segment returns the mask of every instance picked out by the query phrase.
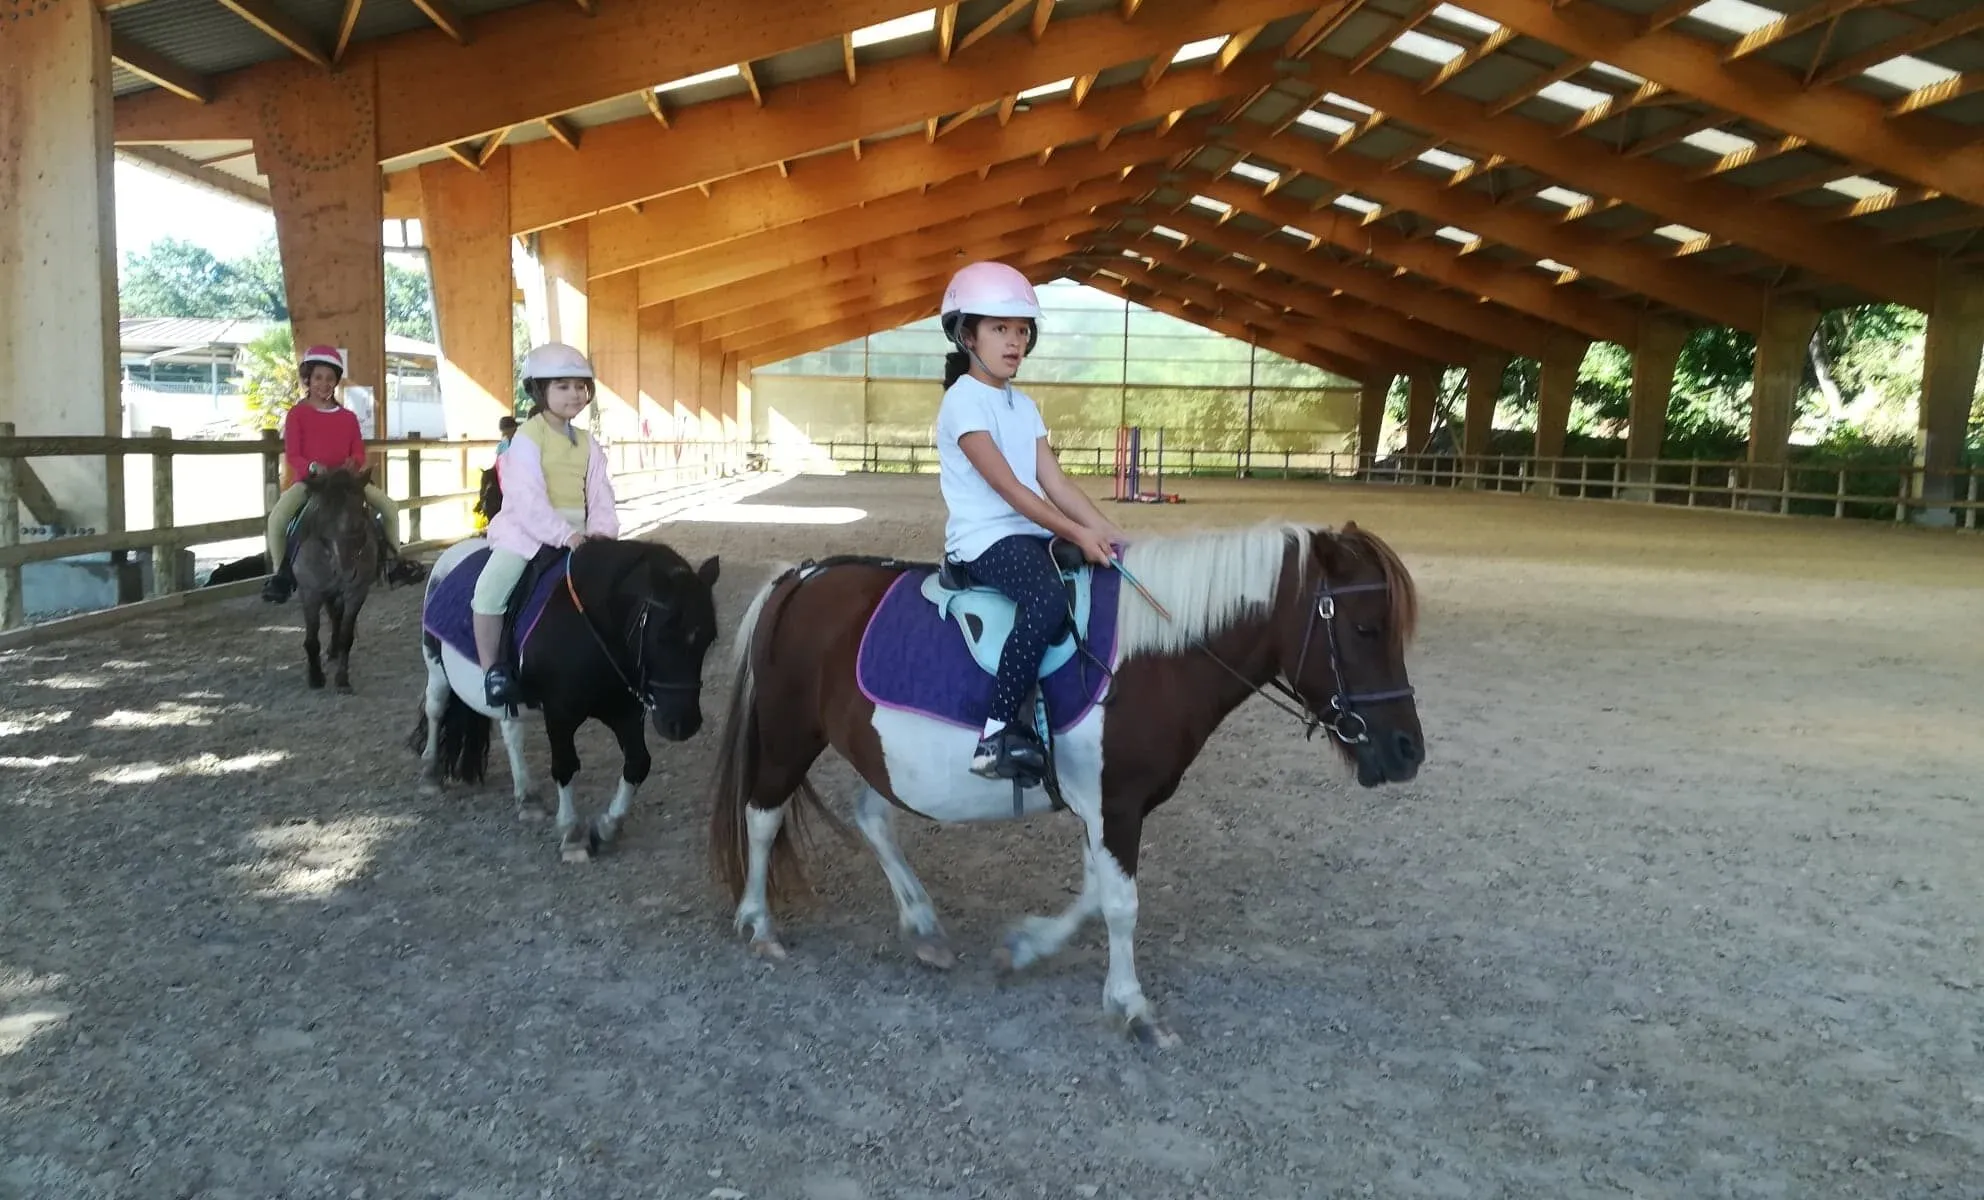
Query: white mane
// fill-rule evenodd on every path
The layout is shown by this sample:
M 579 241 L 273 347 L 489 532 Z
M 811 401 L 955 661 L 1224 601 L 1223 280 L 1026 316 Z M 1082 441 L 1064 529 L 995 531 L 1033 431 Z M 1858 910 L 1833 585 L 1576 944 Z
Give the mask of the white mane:
M 1312 531 L 1293 523 L 1270 523 L 1247 529 L 1206 531 L 1180 536 L 1133 541 L 1122 557 L 1127 570 L 1169 611 L 1170 621 L 1160 615 L 1126 578 L 1121 585 L 1118 609 L 1118 656 L 1122 661 L 1139 655 L 1180 653 L 1197 641 L 1214 637 L 1248 616 L 1271 608 L 1290 547 L 1303 545 Z

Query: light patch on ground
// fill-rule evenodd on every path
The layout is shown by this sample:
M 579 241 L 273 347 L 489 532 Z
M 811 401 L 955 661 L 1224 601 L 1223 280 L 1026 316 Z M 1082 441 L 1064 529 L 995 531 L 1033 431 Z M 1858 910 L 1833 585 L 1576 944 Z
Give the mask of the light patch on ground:
M 267 899 L 296 899 L 325 896 L 359 877 L 373 857 L 377 846 L 387 838 L 408 831 L 418 823 L 415 819 L 371 816 L 257 829 L 248 835 L 248 844 L 262 859 L 236 871 L 251 887 L 251 894 Z
M 211 725 L 213 717 L 222 711 L 216 707 L 168 702 L 148 711 L 118 710 L 96 721 L 95 727 L 117 729 L 136 729 Z
M 73 714 L 70 710 L 45 710 L 30 712 L 20 712 L 8 717 L 0 718 L 0 737 L 16 736 L 37 732 L 57 726 L 70 719 Z
M 150 762 L 126 764 L 101 771 L 92 776 L 93 781 L 108 784 L 140 784 L 177 776 L 220 776 L 264 768 L 286 760 L 289 754 L 283 751 L 266 751 L 226 758 L 208 753 L 173 764 Z

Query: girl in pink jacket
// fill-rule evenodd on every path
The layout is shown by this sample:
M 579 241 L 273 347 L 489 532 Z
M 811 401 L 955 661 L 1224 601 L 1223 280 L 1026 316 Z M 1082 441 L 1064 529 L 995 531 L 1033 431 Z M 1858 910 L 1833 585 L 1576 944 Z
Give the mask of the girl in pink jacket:
M 570 345 L 551 343 L 532 349 L 523 362 L 523 380 L 533 408 L 496 464 L 503 504 L 485 532 L 493 550 L 477 582 L 471 601 L 474 633 L 489 706 L 502 707 L 515 703 L 516 681 L 498 659 L 505 609 L 528 561 L 544 546 L 579 547 L 587 538 L 612 539 L 619 535 L 616 502 L 604 453 L 596 442 L 573 423 L 594 398 L 594 372 L 585 356 Z

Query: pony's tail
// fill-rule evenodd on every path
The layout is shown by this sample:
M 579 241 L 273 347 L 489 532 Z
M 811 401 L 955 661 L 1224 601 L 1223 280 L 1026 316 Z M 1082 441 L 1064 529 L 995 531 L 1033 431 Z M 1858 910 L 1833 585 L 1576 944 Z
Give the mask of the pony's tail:
M 769 649 L 766 635 L 776 624 L 777 609 L 772 600 L 785 588 L 781 603 L 798 587 L 795 569 L 781 570 L 751 601 L 739 624 L 736 642 L 734 677 L 718 751 L 712 789 L 708 855 L 713 876 L 735 905 L 743 896 L 749 861 L 747 810 L 754 799 L 760 799 L 762 756 L 758 707 L 757 666 Z M 794 833 L 801 805 L 795 805 L 771 846 L 766 883 L 768 901 L 775 902 L 806 890 L 803 866 Z M 798 788 L 807 806 L 824 811 L 810 783 L 802 779 Z M 788 796 L 778 796 L 774 803 L 784 803 Z
M 491 720 L 468 706 L 451 691 L 441 719 L 437 752 L 438 764 L 445 780 L 476 785 L 485 779 L 491 742 Z M 424 753 L 428 732 L 426 715 L 423 707 L 416 715 L 416 721 L 407 741 L 408 748 L 416 754 Z

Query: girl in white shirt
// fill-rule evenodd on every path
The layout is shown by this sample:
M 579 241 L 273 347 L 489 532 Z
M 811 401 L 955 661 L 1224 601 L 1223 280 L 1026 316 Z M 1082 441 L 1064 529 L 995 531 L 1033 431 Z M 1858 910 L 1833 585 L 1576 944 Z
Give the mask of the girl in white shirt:
M 1036 680 L 1044 655 L 1066 616 L 1066 599 L 1048 545 L 1056 535 L 1078 546 L 1091 564 L 1108 565 L 1125 536 L 1060 469 L 1037 405 L 1010 383 L 1037 339 L 1040 308 L 1033 287 L 1016 269 L 998 262 L 978 262 L 961 269 L 947 287 L 939 320 L 956 349 L 947 356 L 944 396 L 936 423 L 941 489 L 947 508 L 946 553 L 975 583 L 998 590 L 1017 603 L 1016 623 L 1000 655 L 992 707 L 970 769 L 982 777 L 1037 783 L 1046 773 L 1046 751 L 1020 708 Z

